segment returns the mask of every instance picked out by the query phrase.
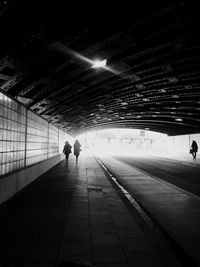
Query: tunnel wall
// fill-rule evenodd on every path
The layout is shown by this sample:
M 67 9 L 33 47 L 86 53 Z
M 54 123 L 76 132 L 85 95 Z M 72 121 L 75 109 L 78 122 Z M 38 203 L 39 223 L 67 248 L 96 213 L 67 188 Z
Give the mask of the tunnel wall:
M 57 156 L 53 157 L 33 165 L 6 176 L 1 179 L 0 180 L 0 204 L 4 202 L 13 196 L 22 189 L 41 175 L 47 171 L 62 160 L 64 158 L 62 154 Z
M 57 128 L 33 112 L 29 110 L 22 104 L 9 97 L 0 90 L 0 203 L 12 196 L 18 191 L 28 184 L 61 160 L 63 159 L 62 150 L 66 140 L 71 140 L 71 136 Z

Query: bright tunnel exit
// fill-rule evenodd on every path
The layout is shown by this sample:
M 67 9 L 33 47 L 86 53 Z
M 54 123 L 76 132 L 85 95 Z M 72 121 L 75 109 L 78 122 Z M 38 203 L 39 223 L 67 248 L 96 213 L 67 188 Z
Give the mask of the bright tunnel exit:
M 79 139 L 82 145 L 83 150 L 99 156 L 107 155 L 136 156 L 140 156 L 148 154 L 171 154 L 173 151 L 173 145 L 172 143 L 166 134 L 164 134 L 147 130 L 121 128 L 117 129 L 112 127 L 112 129 L 108 129 L 86 132 L 83 134 L 76 137 Z

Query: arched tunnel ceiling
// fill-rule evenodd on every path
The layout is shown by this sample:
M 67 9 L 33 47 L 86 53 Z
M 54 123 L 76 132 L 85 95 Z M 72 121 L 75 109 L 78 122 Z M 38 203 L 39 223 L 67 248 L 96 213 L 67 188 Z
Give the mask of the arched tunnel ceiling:
M 117 1 L 109 0 L 94 1 L 65 1 L 7 0 L 0 3 L 0 88 L 21 102 L 29 108 L 55 125 L 74 135 L 90 129 L 112 127 L 122 127 L 148 129 L 165 133 L 171 135 L 200 132 L 200 27 L 199 0 L 177 1 L 154 0 L 150 1 L 143 0 Z M 90 60 L 107 59 L 107 68 L 93 69 Z

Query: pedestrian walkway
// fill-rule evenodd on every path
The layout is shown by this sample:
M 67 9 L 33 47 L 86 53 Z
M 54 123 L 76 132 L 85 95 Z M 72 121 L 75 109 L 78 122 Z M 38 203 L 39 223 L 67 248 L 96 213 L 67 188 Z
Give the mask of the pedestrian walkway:
M 0 207 L 0 234 L 1 238 L 0 267 L 11 267 L 15 266 L 20 267 L 48 267 L 59 266 L 62 262 L 64 266 L 72 266 L 68 262 L 78 262 L 86 265 L 103 267 L 111 266 L 132 267 L 162 267 L 166 266 L 171 267 L 179 266 L 169 254 L 161 254 L 156 245 L 141 227 L 138 222 L 119 196 L 94 158 L 82 154 L 77 164 L 71 156 L 68 163 L 64 160 L 35 181 L 12 199 Z

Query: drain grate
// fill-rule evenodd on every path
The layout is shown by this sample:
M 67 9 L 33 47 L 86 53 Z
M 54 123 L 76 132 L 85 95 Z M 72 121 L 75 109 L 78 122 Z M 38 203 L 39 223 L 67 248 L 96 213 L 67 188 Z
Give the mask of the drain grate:
M 102 188 L 94 186 L 88 186 L 88 188 L 87 188 L 89 192 L 102 192 Z

